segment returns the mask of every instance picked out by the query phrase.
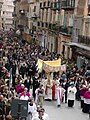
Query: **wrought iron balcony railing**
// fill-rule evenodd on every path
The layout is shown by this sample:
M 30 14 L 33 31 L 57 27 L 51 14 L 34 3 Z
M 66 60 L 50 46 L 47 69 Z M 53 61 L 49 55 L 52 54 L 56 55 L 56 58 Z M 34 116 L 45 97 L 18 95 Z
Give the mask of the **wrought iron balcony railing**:
M 73 27 L 65 26 L 60 26 L 59 29 L 60 32 L 64 34 L 71 35 L 72 35 L 73 31 Z
M 52 24 L 52 31 L 60 32 L 59 31 L 59 26 L 56 25 L 58 24 Z
M 80 43 L 84 44 L 88 46 L 90 46 L 90 36 L 79 35 L 78 38 L 78 43 Z
M 51 9 L 54 10 L 60 10 L 60 4 L 61 6 L 60 2 L 52 2 L 51 5 Z
M 74 9 L 75 7 L 75 0 L 62 0 L 61 7 L 61 8 L 66 9 Z

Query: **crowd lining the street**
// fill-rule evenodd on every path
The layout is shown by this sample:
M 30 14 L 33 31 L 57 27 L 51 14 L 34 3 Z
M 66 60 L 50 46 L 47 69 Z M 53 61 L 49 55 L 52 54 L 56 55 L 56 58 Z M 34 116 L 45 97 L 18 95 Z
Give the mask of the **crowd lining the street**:
M 3 114 L 1 117 L 1 120 L 5 119 L 6 120 L 13 120 L 11 113 L 11 110 L 12 100 L 15 99 L 25 100 L 28 101 L 28 115 L 26 119 L 29 120 L 49 120 L 49 116 L 48 115 L 43 107 L 43 101 L 45 100 L 49 101 L 56 100 L 57 106 L 57 107 L 61 107 L 62 102 L 67 103 L 68 103 L 68 107 L 73 107 L 75 99 L 80 101 L 81 102 L 81 106 L 82 112 L 86 113 L 90 113 L 90 66 L 87 64 L 83 64 L 83 65 L 79 70 L 75 64 L 71 69 L 66 71 L 67 72 L 63 72 L 61 76 L 57 73 L 54 73 L 54 76 L 52 81 L 49 75 L 53 73 L 50 73 L 46 75 L 44 70 L 42 73 L 38 73 L 37 66 L 37 62 L 38 58 L 42 59 L 43 60 L 52 60 L 57 59 L 60 57 L 55 53 L 50 53 L 49 50 L 35 44 L 28 44 L 26 41 L 15 35 L 14 31 L 10 30 L 12 31 L 4 32 L 6 31 L 0 31 L 0 112 L 1 116 Z

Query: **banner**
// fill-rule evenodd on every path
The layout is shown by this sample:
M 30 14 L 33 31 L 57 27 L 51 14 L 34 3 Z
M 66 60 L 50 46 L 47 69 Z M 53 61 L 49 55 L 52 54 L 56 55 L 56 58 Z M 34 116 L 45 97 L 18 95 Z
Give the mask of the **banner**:
M 43 70 L 45 70 L 47 72 L 56 72 L 60 71 L 61 65 L 61 59 L 57 59 L 59 60 L 49 61 L 43 61 Z
M 37 66 L 38 72 L 41 72 L 42 70 L 42 69 L 46 71 L 47 72 L 56 72 L 60 71 L 61 67 L 61 59 L 50 61 L 44 61 L 40 59 L 38 59 Z

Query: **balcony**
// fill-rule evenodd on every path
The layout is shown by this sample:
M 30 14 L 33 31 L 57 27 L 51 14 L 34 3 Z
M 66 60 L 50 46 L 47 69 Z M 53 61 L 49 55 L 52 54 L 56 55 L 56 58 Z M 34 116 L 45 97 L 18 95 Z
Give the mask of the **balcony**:
M 60 2 L 55 2 L 51 3 L 51 9 L 54 10 L 60 10 Z
M 63 34 L 70 35 L 72 35 L 73 31 L 73 27 L 65 26 L 60 26 L 59 31 L 60 32 Z
M 80 43 L 84 44 L 88 46 L 90 46 L 90 36 L 79 35 L 78 38 L 78 43 Z
M 62 0 L 61 7 L 62 9 L 67 10 L 73 10 L 75 7 L 75 0 Z
M 52 2 L 48 1 L 45 6 L 46 9 L 51 8 L 51 3 Z
M 52 31 L 60 32 L 59 31 L 59 26 L 56 25 L 58 24 L 52 24 Z

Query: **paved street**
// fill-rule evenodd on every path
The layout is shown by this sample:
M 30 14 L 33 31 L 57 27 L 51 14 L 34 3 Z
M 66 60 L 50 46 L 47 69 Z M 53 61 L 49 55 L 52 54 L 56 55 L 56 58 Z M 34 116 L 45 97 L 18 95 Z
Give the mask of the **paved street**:
M 80 104 L 77 100 L 75 103 L 75 107 L 73 108 L 68 108 L 66 103 L 65 105 L 64 102 L 60 108 L 56 107 L 56 101 L 50 102 L 45 101 L 44 103 L 44 107 L 50 118 L 50 120 L 90 120 L 89 117 L 89 115 L 81 112 L 80 105 Z

